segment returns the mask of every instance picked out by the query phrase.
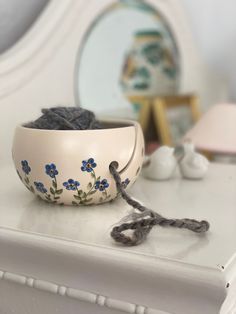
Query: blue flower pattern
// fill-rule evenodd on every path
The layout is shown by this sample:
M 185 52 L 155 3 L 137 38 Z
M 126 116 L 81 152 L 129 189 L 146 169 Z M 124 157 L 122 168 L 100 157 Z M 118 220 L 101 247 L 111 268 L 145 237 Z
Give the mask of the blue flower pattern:
M 98 192 L 102 193 L 100 199 L 99 197 L 99 202 L 103 202 L 109 199 L 112 196 L 107 193 L 109 185 L 107 179 L 103 179 L 99 176 L 97 177 L 94 169 L 97 165 L 93 158 L 89 158 L 88 160 L 83 160 L 82 163 L 81 170 L 84 172 L 90 173 L 92 181 L 88 183 L 87 187 L 87 191 L 79 189 L 80 185 L 80 182 L 71 178 L 64 182 L 63 181 L 63 186 L 66 190 L 77 192 L 73 196 L 76 201 L 72 201 L 72 205 L 81 205 L 79 204 L 87 205 L 93 200 L 92 195 Z M 42 182 L 34 182 L 35 189 L 43 195 L 46 200 L 50 202 L 57 203 L 60 198 L 60 194 L 63 194 L 63 189 L 58 189 L 58 185 L 56 177 L 59 173 L 54 163 L 50 163 L 45 165 L 45 172 L 52 180 L 52 185 L 49 192 Z M 25 174 L 25 178 L 24 182 L 27 188 L 33 192 L 35 192 L 33 187 L 30 185 L 30 181 L 27 175 L 32 171 L 27 160 L 22 160 L 21 162 L 22 170 Z M 122 185 L 125 189 L 131 181 L 127 178 L 122 182 Z M 22 179 L 20 175 L 18 170 L 19 177 Z
M 27 175 L 29 174 L 31 170 L 30 166 L 29 166 L 27 161 L 25 160 L 21 161 L 21 163 L 23 172 Z
M 69 180 L 63 183 L 63 186 L 68 190 L 73 190 L 73 191 L 77 189 L 80 185 L 80 184 L 79 182 L 72 179 L 69 179 Z
M 56 175 L 58 175 L 58 170 L 57 172 L 56 165 L 52 163 L 51 164 L 47 164 L 45 167 L 45 171 L 47 175 L 48 175 L 52 178 L 55 178 Z
M 34 182 L 34 184 L 37 190 L 38 191 L 42 193 L 47 193 L 47 189 L 45 188 L 43 183 L 39 182 Z
M 86 171 L 90 173 L 91 172 L 93 171 L 93 167 L 94 169 L 97 165 L 94 160 L 93 158 L 89 158 L 88 160 L 84 160 L 82 161 L 82 165 L 81 169 L 82 171 Z
M 101 180 L 103 181 L 96 181 L 95 185 L 95 189 L 100 191 L 104 191 L 105 189 L 109 187 L 109 185 L 106 179 Z

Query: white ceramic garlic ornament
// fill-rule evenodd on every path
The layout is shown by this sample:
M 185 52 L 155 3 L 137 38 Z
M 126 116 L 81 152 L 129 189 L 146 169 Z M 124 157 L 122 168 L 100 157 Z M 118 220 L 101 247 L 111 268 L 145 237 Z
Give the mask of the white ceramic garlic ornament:
M 202 179 L 206 174 L 208 170 L 209 164 L 209 162 L 206 157 L 196 152 L 195 151 L 194 145 L 191 143 L 185 143 L 183 144 L 184 152 L 184 156 L 180 161 L 179 163 L 180 171 L 183 177 L 190 179 Z
M 149 159 L 143 169 L 143 176 L 149 179 L 154 180 L 164 180 L 168 179 L 173 175 L 177 165 L 176 157 L 175 159 L 174 154 L 174 148 L 173 148 L 166 146 L 162 146 L 153 153 L 149 158 Z

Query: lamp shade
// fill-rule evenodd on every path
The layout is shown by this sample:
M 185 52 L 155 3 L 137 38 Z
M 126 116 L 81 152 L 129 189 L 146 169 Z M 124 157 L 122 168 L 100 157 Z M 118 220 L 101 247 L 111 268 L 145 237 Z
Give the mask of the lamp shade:
M 218 153 L 223 154 L 236 154 L 236 104 L 220 104 L 214 106 L 202 116 L 202 118 L 196 123 L 192 129 L 190 129 L 184 137 L 184 140 L 191 140 L 196 147 L 198 149 L 210 152 Z

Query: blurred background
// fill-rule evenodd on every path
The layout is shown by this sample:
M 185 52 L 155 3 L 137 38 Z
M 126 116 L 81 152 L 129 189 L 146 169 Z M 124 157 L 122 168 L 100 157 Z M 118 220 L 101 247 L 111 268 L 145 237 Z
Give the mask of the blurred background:
M 216 71 L 217 75 L 222 76 L 228 81 L 230 92 L 230 98 L 233 102 L 236 98 L 236 70 L 235 72 L 236 64 L 235 50 L 236 42 L 236 22 L 235 18 L 236 6 L 235 0 L 197 0 L 175 0 L 182 3 L 186 12 L 186 15 L 198 49 L 206 63 Z M 36 19 L 50 0 L 0 0 L 0 53 L 2 53 L 11 47 L 23 35 Z
M 168 20 L 158 9 L 158 6 L 152 6 L 144 1 L 134 0 L 121 0 L 99 15 L 85 36 L 83 48 L 78 54 L 77 64 L 79 68 L 78 74 L 75 79 L 78 89 L 76 99 L 77 104 L 92 110 L 102 116 L 112 116 L 136 119 L 140 121 L 146 139 L 147 153 L 150 153 L 159 146 L 164 144 L 174 146 L 185 139 L 193 141 L 197 148 L 206 154 L 209 158 L 229 162 L 235 162 L 236 144 L 234 137 L 236 116 L 234 103 L 236 99 L 236 59 L 235 55 L 236 37 L 236 22 L 235 18 L 236 6 L 236 0 L 176 0 L 177 4 L 183 9 L 186 19 L 185 30 L 182 30 L 186 48 L 178 42 L 175 32 L 174 16 Z M 48 0 L 0 0 L 0 53 L 3 58 L 37 21 L 37 19 L 51 1 Z M 202 61 L 186 72 L 185 61 L 187 54 L 191 55 L 194 48 L 194 54 Z M 188 51 L 188 38 L 184 31 L 190 33 L 193 40 Z M 90 86 L 95 87 L 92 94 Z M 199 74 L 196 80 L 195 70 Z M 113 102 L 115 107 L 110 109 Z M 98 107 L 99 102 L 102 106 Z

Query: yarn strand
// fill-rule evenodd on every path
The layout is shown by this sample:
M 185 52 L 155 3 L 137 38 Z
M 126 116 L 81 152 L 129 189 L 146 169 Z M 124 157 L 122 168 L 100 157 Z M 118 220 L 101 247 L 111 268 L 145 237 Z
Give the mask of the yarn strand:
M 208 222 L 204 220 L 200 221 L 185 218 L 183 219 L 170 219 L 166 218 L 142 205 L 137 201 L 130 197 L 123 186 L 122 186 L 120 174 L 117 170 L 118 165 L 117 162 L 112 162 L 109 167 L 110 172 L 115 180 L 117 190 L 125 201 L 132 207 L 140 212 L 134 216 L 130 216 L 132 221 L 130 222 L 124 222 L 119 225 L 114 227 L 111 232 L 111 237 L 117 242 L 127 246 L 134 246 L 139 244 L 143 242 L 147 237 L 150 232 L 154 226 L 158 225 L 164 227 L 172 227 L 190 230 L 197 233 L 203 233 L 209 230 L 210 226 Z M 133 231 L 131 236 L 126 235 L 124 232 L 129 230 Z

